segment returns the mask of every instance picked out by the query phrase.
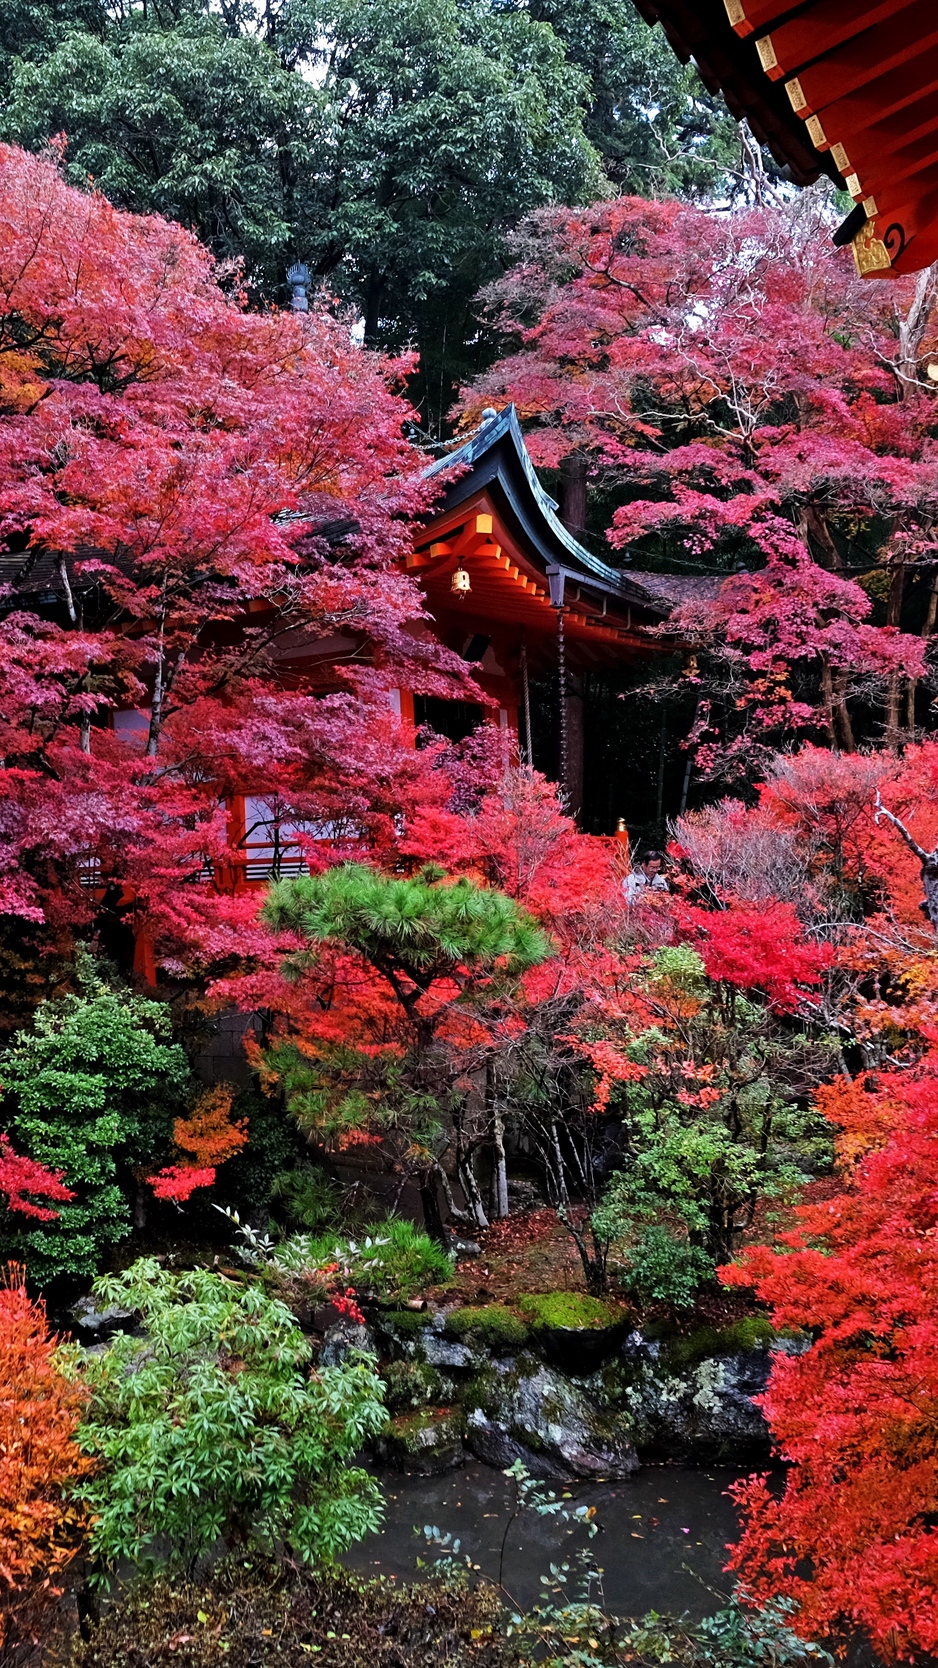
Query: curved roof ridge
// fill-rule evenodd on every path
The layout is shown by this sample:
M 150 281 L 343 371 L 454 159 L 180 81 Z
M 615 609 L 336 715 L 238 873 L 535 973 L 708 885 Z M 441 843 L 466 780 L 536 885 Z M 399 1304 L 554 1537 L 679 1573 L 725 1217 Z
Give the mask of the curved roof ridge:
M 609 589 L 634 597 L 643 590 L 629 575 L 609 565 L 582 546 L 557 515 L 557 505 L 541 484 L 527 449 L 515 406 L 510 404 L 486 422 L 465 442 L 454 451 L 435 461 L 424 471 L 425 477 L 437 476 L 457 465 L 474 466 L 504 438 L 510 441 L 538 511 L 551 537 L 570 557 L 573 565 L 598 580 Z

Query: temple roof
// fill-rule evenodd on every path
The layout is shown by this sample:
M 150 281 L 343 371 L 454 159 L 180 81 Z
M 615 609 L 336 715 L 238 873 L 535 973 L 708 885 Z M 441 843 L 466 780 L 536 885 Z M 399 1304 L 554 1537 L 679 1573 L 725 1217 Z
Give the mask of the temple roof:
M 425 475 L 446 480 L 444 496 L 433 508 L 431 526 L 436 528 L 441 518 L 487 489 L 510 530 L 541 563 L 546 574 L 559 569 L 569 582 L 588 581 L 590 588 L 619 604 L 632 605 L 662 619 L 669 610 L 663 601 L 629 575 L 607 564 L 579 543 L 556 515 L 557 504 L 542 487 L 529 456 L 514 405 L 509 405 L 485 422 L 465 444 L 429 466 Z
M 834 239 L 852 243 L 859 271 L 864 275 L 890 276 L 922 270 L 938 257 L 938 6 L 934 0 L 706 0 L 634 0 L 647 22 L 660 22 L 681 59 L 693 57 L 709 89 L 722 90 L 734 115 L 747 118 L 754 132 L 790 170 L 795 182 L 806 185 L 822 170 L 851 193 L 857 205 Z
M 710 93 L 721 93 L 736 120 L 746 120 L 759 143 L 766 145 L 777 161 L 788 170 L 794 183 L 806 187 L 825 173 L 842 189 L 844 182 L 830 154 L 819 151 L 793 109 L 784 88 L 767 80 L 753 39 L 740 39 L 731 26 L 724 0 L 635 0 L 636 7 L 649 24 L 660 23 L 678 57 L 684 62 L 693 61 Z

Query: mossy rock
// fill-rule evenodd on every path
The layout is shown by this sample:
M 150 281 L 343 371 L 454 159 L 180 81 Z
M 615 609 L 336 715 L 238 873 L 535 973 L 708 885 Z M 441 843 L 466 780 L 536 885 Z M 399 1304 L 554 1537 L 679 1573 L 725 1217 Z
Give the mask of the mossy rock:
M 495 1353 L 509 1352 L 523 1348 L 528 1338 L 528 1330 L 507 1306 L 494 1304 L 477 1308 L 461 1308 L 447 1315 L 444 1330 L 446 1337 L 473 1345 L 481 1345 Z
M 380 1323 L 386 1329 L 403 1338 L 412 1339 L 418 1336 L 424 1328 L 431 1324 L 434 1318 L 433 1311 L 429 1309 L 421 1310 L 392 1310 L 382 1309 L 380 1313 Z
M 545 1294 L 526 1294 L 519 1297 L 517 1305 L 532 1327 L 562 1328 L 572 1330 L 594 1330 L 622 1324 L 624 1317 L 621 1307 L 599 1298 L 567 1291 L 558 1291 Z
M 558 1291 L 553 1293 L 524 1295 L 518 1299 L 518 1306 L 530 1322 L 533 1334 L 549 1359 L 565 1370 L 576 1375 L 589 1375 L 620 1346 L 628 1328 L 629 1318 L 622 1308 L 604 1300 L 582 1294 Z
M 389 1465 L 401 1470 L 426 1475 L 439 1475 L 462 1465 L 465 1459 L 463 1440 L 465 1421 L 462 1409 L 426 1407 L 418 1410 L 400 1414 L 392 1420 L 376 1445 L 377 1456 Z
M 514 1358 L 509 1369 L 505 1371 L 491 1363 L 483 1367 L 468 1382 L 462 1392 L 460 1400 L 466 1415 L 477 1408 L 488 1415 L 496 1413 L 502 1406 L 506 1397 L 514 1396 L 523 1380 L 536 1374 L 543 1364 L 535 1354 L 523 1353 Z
M 443 1400 L 446 1387 L 441 1374 L 432 1366 L 420 1361 L 391 1361 L 382 1366 L 381 1373 L 385 1386 L 385 1403 L 390 1413 L 405 1413 Z
M 677 1373 L 688 1370 L 707 1358 L 734 1355 L 760 1349 L 768 1349 L 776 1339 L 776 1332 L 767 1316 L 756 1315 L 744 1317 L 725 1327 L 703 1327 L 683 1337 L 674 1338 L 667 1342 L 663 1350 L 662 1363 L 672 1372 Z

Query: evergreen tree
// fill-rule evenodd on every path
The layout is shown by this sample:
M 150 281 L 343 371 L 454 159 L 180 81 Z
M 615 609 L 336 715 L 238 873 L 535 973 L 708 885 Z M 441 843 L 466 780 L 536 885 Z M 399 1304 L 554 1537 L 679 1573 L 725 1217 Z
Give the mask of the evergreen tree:
M 104 5 L 103 0 L 0 0 L 0 77 L 10 91 L 1 133 L 34 150 L 59 133 L 67 134 L 66 173 L 75 185 L 93 181 L 117 206 L 162 214 L 193 228 L 221 259 L 243 258 L 249 285 L 266 300 L 286 301 L 285 268 L 296 260 L 362 316 L 367 341 L 393 349 L 417 347 L 420 361 L 411 391 L 426 426 L 439 432 L 456 387 L 480 372 L 492 357 L 492 336 L 480 321 L 473 299 L 502 269 L 506 235 L 526 212 L 547 202 L 582 203 L 603 194 L 605 180 L 646 195 L 732 193 L 738 133 L 722 102 L 707 95 L 693 69 L 680 65 L 661 32 L 642 23 L 629 0 L 466 0 L 273 0 L 262 6 L 249 0 L 151 0 Z

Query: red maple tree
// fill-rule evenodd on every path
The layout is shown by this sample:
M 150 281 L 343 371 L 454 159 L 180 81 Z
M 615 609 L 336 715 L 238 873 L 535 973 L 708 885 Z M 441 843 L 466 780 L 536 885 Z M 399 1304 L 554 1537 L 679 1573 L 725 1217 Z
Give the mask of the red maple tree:
M 104 893 L 155 940 L 158 956 L 177 971 L 238 952 L 251 928 L 253 901 L 225 902 L 242 853 L 232 848 L 231 808 L 244 792 L 277 802 L 295 840 L 340 842 L 393 826 L 401 780 L 427 773 L 388 703 L 395 685 L 440 695 L 462 686 L 464 667 L 429 636 L 416 586 L 398 567 L 407 547 L 409 519 L 425 500 L 419 459 L 401 432 L 409 409 L 392 387 L 403 369 L 355 347 L 346 321 L 321 308 L 307 314 L 247 311 L 233 279 L 179 226 L 118 212 L 102 197 L 66 187 L 53 161 L 6 147 L 0 153 L 0 509 L 5 621 L 0 661 L 0 794 L 5 802 L 0 884 L 6 912 L 57 931 L 88 926 Z
M 57 1213 L 50 1207 L 36 1202 L 42 1198 L 64 1203 L 75 1196 L 65 1184 L 61 1172 L 53 1171 L 30 1157 L 18 1154 L 13 1147 L 6 1133 L 0 1132 L 0 1196 L 8 1209 L 44 1222 L 54 1220 Z
M 845 1131 L 840 1155 L 850 1166 L 840 1195 L 797 1210 L 797 1227 L 781 1236 L 782 1249 L 752 1248 L 722 1276 L 731 1285 L 753 1285 L 779 1328 L 795 1328 L 808 1346 L 804 1353 L 777 1357 L 763 1405 L 781 1457 L 789 1463 L 782 1494 L 757 1476 L 734 1490 L 744 1513 L 744 1530 L 730 1562 L 752 1600 L 781 1594 L 796 1602 L 795 1625 L 807 1635 L 865 1632 L 879 1653 L 891 1659 L 938 1648 L 938 1440 L 938 1335 L 934 1321 L 938 1287 L 938 1199 L 934 1157 L 938 1138 L 938 1058 L 933 1053 L 913 1072 L 885 1072 L 827 1091 L 823 1108 Z
M 713 576 L 676 618 L 711 653 L 705 676 L 691 675 L 701 697 L 692 739 L 709 771 L 727 775 L 766 759 L 765 746 L 812 734 L 852 750 L 856 706 L 879 708 L 890 741 L 899 734 L 903 688 L 913 723 L 923 641 L 898 631 L 912 579 L 924 591 L 934 583 L 935 389 L 924 372 L 935 337 L 928 279 L 885 288 L 860 284 L 809 206 L 716 215 L 686 204 L 624 198 L 578 210 L 540 210 L 515 234 L 513 267 L 487 293 L 490 315 L 512 349 L 462 397 L 467 420 L 489 403 L 516 402 L 535 462 L 556 468 L 582 492 L 591 472 L 617 494 L 609 539 L 641 568 L 676 559 L 679 571 Z M 885 602 L 885 623 L 873 624 L 871 593 Z

